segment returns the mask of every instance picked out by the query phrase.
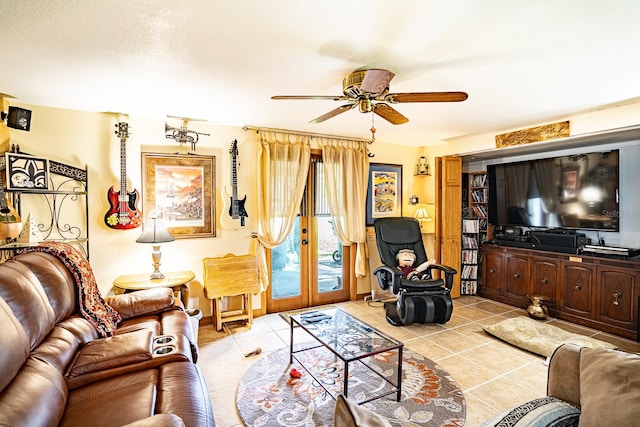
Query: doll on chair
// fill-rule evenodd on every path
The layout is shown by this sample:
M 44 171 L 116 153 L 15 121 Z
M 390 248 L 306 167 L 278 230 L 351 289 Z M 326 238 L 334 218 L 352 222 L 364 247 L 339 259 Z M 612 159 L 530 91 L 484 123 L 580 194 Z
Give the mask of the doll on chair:
M 415 281 L 432 279 L 431 278 L 430 274 L 425 272 L 425 271 L 430 265 L 435 264 L 435 260 L 433 259 L 427 261 L 417 266 L 413 266 L 416 260 L 416 256 L 413 250 L 409 249 L 401 249 L 396 256 L 398 263 L 398 268 L 402 273 L 403 277 L 409 280 Z

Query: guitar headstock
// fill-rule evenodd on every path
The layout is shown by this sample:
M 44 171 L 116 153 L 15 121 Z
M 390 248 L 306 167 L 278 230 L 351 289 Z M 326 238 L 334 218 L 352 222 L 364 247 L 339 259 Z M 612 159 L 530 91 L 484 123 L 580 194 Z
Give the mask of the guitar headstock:
M 238 141 L 234 139 L 231 144 L 231 146 L 229 152 L 229 153 L 233 155 L 237 155 L 238 153 L 237 142 Z
M 117 129 L 115 132 L 118 137 L 123 140 L 128 138 L 129 136 L 128 130 L 129 126 L 128 123 L 124 122 L 120 122 L 115 125 Z

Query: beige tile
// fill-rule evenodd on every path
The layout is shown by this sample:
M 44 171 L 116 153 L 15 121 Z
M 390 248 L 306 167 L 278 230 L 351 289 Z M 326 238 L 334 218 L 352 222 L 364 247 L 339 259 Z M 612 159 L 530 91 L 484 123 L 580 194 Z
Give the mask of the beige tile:
M 476 308 L 476 304 L 472 306 L 467 306 L 461 307 L 453 311 L 456 313 L 456 314 L 467 319 L 474 320 L 482 320 L 487 318 L 491 316 L 491 313 Z
M 423 338 L 418 338 L 405 342 L 405 347 L 411 351 L 416 352 L 425 356 L 435 361 L 437 361 L 443 358 L 453 355 L 453 353 L 449 350 Z
M 480 324 L 476 322 L 473 322 L 453 329 L 457 332 L 484 342 L 488 342 L 494 340 L 495 338 L 485 332 Z
M 229 427 L 244 426 L 237 412 L 235 403 L 236 391 L 236 387 L 231 387 L 227 389 L 220 390 L 210 393 L 210 397 L 212 401 L 214 416 L 217 427 Z
M 454 300 L 454 310 L 451 320 L 445 324 L 415 324 L 405 327 L 395 327 L 387 323 L 382 304 L 369 304 L 361 300 L 336 304 L 340 308 L 405 343 L 406 351 L 415 351 L 435 361 L 452 375 L 463 390 L 467 404 L 467 418 L 465 426 L 474 427 L 506 410 L 531 399 L 545 395 L 547 368 L 544 364 L 545 358 L 503 342 L 483 331 L 482 326 L 496 323 L 507 318 L 527 315 L 525 310 L 475 296 L 464 296 Z M 236 388 L 244 372 L 265 353 L 289 345 L 289 325 L 277 314 L 271 314 L 256 318 L 251 328 L 241 322 L 227 323 L 221 332 L 215 331 L 210 323 L 199 328 L 199 365 L 202 369 L 210 390 L 217 425 L 227 427 L 243 426 L 235 407 Z M 640 343 L 552 318 L 548 321 L 567 330 L 610 342 L 625 351 L 640 352 Z M 313 338 L 299 328 L 295 328 L 294 342 L 314 342 Z M 244 353 L 261 346 L 263 354 L 245 358 Z
M 446 357 L 438 361 L 438 364 L 451 374 L 461 388 L 464 393 L 468 390 L 479 385 L 490 381 L 496 377 L 496 373 L 468 359 L 458 355 L 452 355 L 454 356 Z
M 456 353 L 484 344 L 481 340 L 459 333 L 454 330 L 446 330 L 446 331 L 430 335 L 425 338 L 455 353 Z
M 412 324 L 403 328 L 410 330 L 415 336 L 419 337 L 423 337 L 431 335 L 435 333 L 441 332 L 447 328 L 442 325 L 431 323 L 427 324 Z
M 489 345 L 484 345 L 482 346 L 459 353 L 460 356 L 467 358 L 498 374 L 503 374 L 517 369 L 529 363 L 524 359 L 503 351 Z
M 494 347 L 504 352 L 523 359 L 524 360 L 530 362 L 539 361 L 543 361 L 547 359 L 543 356 L 541 356 L 507 343 L 496 338 L 487 344 L 488 345 Z
M 244 335 L 234 336 L 234 339 L 238 345 L 242 354 L 245 354 L 259 348 L 264 352 L 271 351 L 287 346 L 287 345 L 275 331 L 270 331 L 259 335 Z
M 543 397 L 544 393 L 542 394 L 534 392 L 531 388 L 524 386 L 520 383 L 505 377 L 497 377 L 497 378 L 479 385 L 468 391 L 470 395 L 484 402 L 491 402 L 491 406 L 499 410 L 500 412 L 505 411 L 535 398 Z
M 504 376 L 531 389 L 542 396 L 546 395 L 548 372 L 548 368 L 541 359 L 540 361 L 530 362 Z
M 467 407 L 467 412 L 464 427 L 476 427 L 500 414 L 499 410 L 491 406 L 485 402 L 476 398 L 471 394 L 466 393 L 465 396 L 465 400 Z
M 514 307 L 502 303 L 489 300 L 485 300 L 478 303 L 473 306 L 474 308 L 494 314 L 501 314 L 510 312 L 514 310 Z
M 240 361 L 232 365 L 225 363 L 214 363 L 216 362 L 200 364 L 199 365 L 205 377 L 209 391 L 214 392 L 224 389 L 226 390 L 235 389 L 238 385 L 248 366 L 244 361 Z M 233 369 L 229 368 L 233 365 Z
M 460 326 L 467 325 L 474 322 L 473 320 L 458 314 L 458 310 L 454 310 L 451 317 L 449 321 L 441 326 L 446 329 L 451 329 L 456 328 Z

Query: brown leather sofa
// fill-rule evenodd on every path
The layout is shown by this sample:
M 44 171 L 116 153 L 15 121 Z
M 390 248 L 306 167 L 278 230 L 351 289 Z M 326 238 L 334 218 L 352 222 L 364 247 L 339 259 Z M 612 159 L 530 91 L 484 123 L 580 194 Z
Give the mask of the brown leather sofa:
M 182 426 L 215 426 L 206 380 L 196 364 L 197 347 L 193 340 L 190 320 L 169 289 L 157 289 L 107 297 L 103 300 L 120 314 L 120 320 L 112 336 L 102 337 L 81 310 L 76 285 L 77 279 L 59 258 L 49 253 L 32 252 L 22 254 L 0 264 L 0 426 Z

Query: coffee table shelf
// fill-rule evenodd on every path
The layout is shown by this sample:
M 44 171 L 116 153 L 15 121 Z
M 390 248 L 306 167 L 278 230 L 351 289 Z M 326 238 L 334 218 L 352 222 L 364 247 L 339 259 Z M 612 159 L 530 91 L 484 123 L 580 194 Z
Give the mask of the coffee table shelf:
M 349 364 L 357 361 L 391 385 L 391 389 L 383 390 L 357 403 L 362 404 L 391 394 L 396 393 L 396 400 L 400 402 L 401 396 L 403 343 L 387 335 L 373 327 L 359 320 L 339 308 L 318 310 L 292 315 L 290 325 L 290 363 L 296 360 L 333 398 L 337 398 L 314 374 L 313 370 L 305 365 L 304 358 L 298 357 L 300 353 L 319 348 L 326 348 L 343 362 L 344 370 L 343 396 L 348 397 L 349 375 Z M 380 372 L 371 366 L 371 358 L 379 354 L 397 351 L 397 380 L 396 385 Z M 294 327 L 300 327 L 315 339 L 320 345 L 304 346 L 294 349 Z

